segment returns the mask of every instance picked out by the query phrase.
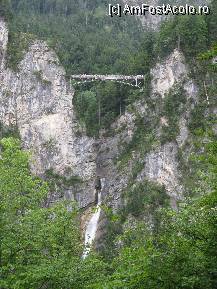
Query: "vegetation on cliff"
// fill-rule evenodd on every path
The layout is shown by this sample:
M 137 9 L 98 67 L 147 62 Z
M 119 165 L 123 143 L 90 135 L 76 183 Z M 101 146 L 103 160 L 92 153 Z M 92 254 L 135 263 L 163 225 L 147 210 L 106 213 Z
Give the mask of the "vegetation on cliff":
M 158 33 L 141 33 L 133 18 L 114 19 L 106 18 L 103 11 L 107 1 L 91 1 L 23 0 L 0 0 L 0 16 L 10 19 L 10 34 L 8 63 L 14 69 L 22 57 L 24 51 L 36 36 L 47 41 L 56 51 L 68 74 L 75 73 L 148 73 L 155 61 L 168 55 L 177 46 L 185 55 L 191 66 L 191 75 L 198 84 L 200 89 L 199 100 L 189 118 L 189 128 L 196 154 L 192 159 L 198 165 L 190 167 L 189 176 L 197 175 L 198 184 L 188 188 L 193 198 L 184 199 L 179 205 L 179 212 L 168 209 L 165 188 L 146 181 L 135 185 L 135 180 L 144 163 L 138 163 L 133 167 L 131 182 L 125 193 L 125 203 L 122 210 L 114 215 L 107 207 L 103 208 L 110 221 L 109 225 L 111 229 L 107 249 L 97 254 L 92 252 L 84 261 L 81 257 L 83 250 L 78 221 L 79 213 L 74 203 L 62 201 L 55 204 L 46 204 L 50 189 L 54 186 L 59 190 L 81 180 L 73 176 L 69 178 L 57 175 L 51 170 L 47 172 L 47 183 L 39 178 L 31 175 L 29 168 L 29 154 L 22 151 L 17 132 L 14 128 L 7 129 L 0 124 L 0 288 L 5 289 L 157 289 L 215 289 L 217 281 L 217 140 L 212 128 L 216 123 L 216 117 L 211 109 L 216 105 L 216 64 L 211 61 L 217 56 L 216 42 L 217 12 L 217 2 L 213 0 L 212 7 L 213 14 L 208 17 L 176 17 L 164 23 Z M 126 106 L 138 98 L 148 98 L 150 94 L 143 92 L 136 92 L 114 84 L 88 85 L 78 91 L 75 100 L 78 115 L 85 125 L 90 135 L 96 136 L 100 128 L 107 128 L 116 117 L 123 112 Z M 178 128 L 178 117 L 183 113 L 186 97 L 182 89 L 177 87 L 176 91 L 170 91 L 162 104 L 162 115 L 167 117 L 170 126 L 163 131 L 161 143 L 175 140 Z M 143 120 L 137 119 L 135 135 L 126 148 L 120 162 L 124 166 L 134 150 L 145 153 L 156 140 L 153 132 L 157 117 L 146 128 L 145 134 L 140 128 L 145 126 Z M 119 223 L 131 215 L 134 222 L 123 232 L 119 230 Z M 143 208 L 154 218 L 148 224 Z M 182 164 L 185 170 L 187 175 L 186 164 Z
M 198 54 L 208 49 L 217 41 L 216 30 L 216 2 L 212 3 L 212 14 L 208 16 L 178 16 L 163 23 L 159 32 L 144 32 L 137 18 L 131 17 L 112 18 L 106 15 L 110 1 L 81 1 L 34 0 L 30 1 L 22 0 L 1 0 L 2 14 L 11 15 L 10 23 L 8 65 L 15 70 L 25 51 L 35 37 L 46 40 L 57 53 L 68 75 L 81 73 L 100 74 L 149 74 L 150 68 L 155 64 L 156 60 L 166 56 L 175 48 L 179 48 L 185 55 L 188 61 L 192 63 L 192 72 L 196 78 L 198 70 L 197 59 Z M 137 98 L 149 98 L 147 91 L 136 93 L 134 89 L 118 84 L 108 83 L 77 86 L 74 101 L 78 116 L 87 129 L 87 133 L 92 136 L 97 136 L 100 128 L 108 128 L 117 117 L 125 111 L 126 106 L 133 102 Z
M 47 184 L 37 178 L 30 175 L 28 165 L 28 155 L 20 150 L 19 140 L 12 138 L 3 138 L 1 142 L 2 153 L 0 163 L 0 189 L 1 193 L 0 204 L 0 287 L 6 289 L 45 288 L 50 289 L 63 288 L 67 289 L 102 288 L 124 288 L 134 289 L 181 288 L 214 289 L 216 282 L 217 274 L 216 270 L 217 258 L 216 250 L 217 220 L 216 208 L 217 204 L 217 144 L 215 139 L 207 145 L 205 153 L 199 159 L 206 171 L 205 180 L 201 170 L 201 179 L 211 187 L 211 191 L 198 199 L 185 201 L 180 207 L 180 211 L 176 212 L 169 209 L 162 209 L 158 212 L 161 220 L 157 232 L 151 230 L 141 221 L 119 237 L 120 248 L 115 248 L 115 257 L 111 260 L 107 258 L 103 260 L 100 256 L 91 255 L 85 260 L 81 259 L 82 251 L 77 223 L 76 210 L 67 210 L 72 204 L 60 203 L 47 207 L 45 202 L 48 189 Z M 113 222 L 118 221 L 113 216 Z

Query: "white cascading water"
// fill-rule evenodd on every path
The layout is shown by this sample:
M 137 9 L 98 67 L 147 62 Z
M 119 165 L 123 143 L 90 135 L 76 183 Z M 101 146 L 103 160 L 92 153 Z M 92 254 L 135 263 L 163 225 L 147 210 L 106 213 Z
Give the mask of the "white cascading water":
M 97 230 L 98 223 L 101 211 L 101 193 L 104 186 L 104 179 L 101 179 L 101 189 L 98 194 L 98 202 L 95 211 L 88 224 L 86 229 L 85 236 L 85 248 L 82 257 L 84 259 L 87 257 L 90 252 L 91 248 L 91 246 L 95 238 Z

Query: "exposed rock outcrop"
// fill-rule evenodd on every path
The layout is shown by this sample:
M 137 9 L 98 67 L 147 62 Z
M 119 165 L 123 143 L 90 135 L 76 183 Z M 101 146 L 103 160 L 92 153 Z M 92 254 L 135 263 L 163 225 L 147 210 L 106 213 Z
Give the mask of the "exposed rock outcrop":
M 143 170 L 138 177 L 138 181 L 142 181 L 144 178 L 148 178 L 149 180 L 154 181 L 165 187 L 168 194 L 171 198 L 171 200 L 179 200 L 182 196 L 182 187 L 179 181 L 180 173 L 178 169 L 177 157 L 177 153 L 178 147 L 175 143 L 167 143 L 158 149 L 148 154 L 145 159 L 145 166 Z
M 0 38 L 1 64 L 0 80 L 1 84 L 0 89 L 0 121 L 7 125 L 17 125 L 21 136 L 22 142 L 24 148 L 31 151 L 32 155 L 31 167 L 33 173 L 42 176 L 47 170 L 52 169 L 60 175 L 64 175 L 67 171 L 69 175 L 75 175 L 80 177 L 83 181 L 77 192 L 68 190 L 67 194 L 78 200 L 80 207 L 85 207 L 94 201 L 94 182 L 96 169 L 94 143 L 94 139 L 86 137 L 84 133 L 81 137 L 80 128 L 76 119 L 72 103 L 74 91 L 71 91 L 65 77 L 65 71 L 59 64 L 58 58 L 54 52 L 50 50 L 46 43 L 39 41 L 35 41 L 30 47 L 23 60 L 19 65 L 17 73 L 5 68 L 5 58 L 8 36 L 8 32 L 6 24 L 1 19 L 0 26 L 1 34 Z
M 8 31 L 7 26 L 4 20 L 0 18 L 0 70 L 2 70 L 4 68 L 5 64 L 5 59 L 7 47 L 8 37 Z
M 59 61 L 55 53 L 43 41 L 35 41 L 30 47 L 24 58 L 19 65 L 17 74 L 5 66 L 6 49 L 8 40 L 8 32 L 7 27 L 3 20 L 0 21 L 0 121 L 7 125 L 16 125 L 20 132 L 23 148 L 32 152 L 31 166 L 32 172 L 43 177 L 47 170 L 53 169 L 56 174 L 71 176 L 76 175 L 84 181 L 75 187 L 68 187 L 64 192 L 66 199 L 76 199 L 80 207 L 84 213 L 82 219 L 81 226 L 83 231 L 91 216 L 90 208 L 95 202 L 95 183 L 96 177 L 106 179 L 102 193 L 102 202 L 111 207 L 114 212 L 119 210 L 125 203 L 123 193 L 132 182 L 133 169 L 138 162 L 140 163 L 140 170 L 134 178 L 134 183 L 139 183 L 148 180 L 164 186 L 169 197 L 173 208 L 177 209 L 177 201 L 182 199 L 183 187 L 180 181 L 181 173 L 177 159 L 178 150 L 185 145 L 189 138 L 188 123 L 189 115 L 197 100 L 198 89 L 194 82 L 188 78 L 188 69 L 183 56 L 177 49 L 166 60 L 160 60 L 151 71 L 152 80 L 150 94 L 144 95 L 144 99 L 136 102 L 112 126 L 114 133 L 109 137 L 102 133 L 98 141 L 86 136 L 79 126 L 72 103 L 74 92 L 70 88 L 66 79 L 64 69 L 59 65 Z M 168 120 L 166 116 L 160 114 L 161 105 L 169 91 L 178 84 L 182 85 L 187 97 L 188 109 L 182 113 L 178 122 L 179 132 L 174 139 L 163 144 L 158 140 L 163 127 L 168 125 Z M 143 151 L 131 150 L 131 154 L 125 166 L 121 167 L 119 158 L 133 139 L 137 128 L 136 122 L 139 117 L 142 121 L 141 129 L 145 136 L 147 123 L 157 120 L 152 133 L 157 140 L 150 148 Z M 102 213 L 97 236 L 98 240 L 103 237 L 103 229 L 106 223 L 106 215 Z M 150 101 L 155 102 L 152 107 L 147 106 Z M 54 199 L 60 197 L 53 194 Z
M 133 186 L 146 180 L 154 182 L 165 187 L 167 193 L 170 199 L 171 208 L 178 209 L 178 203 L 183 197 L 184 188 L 181 182 L 182 173 L 179 166 L 178 155 L 178 151 L 185 145 L 189 138 L 188 123 L 190 114 L 197 100 L 198 89 L 192 80 L 187 77 L 189 71 L 182 53 L 176 49 L 170 56 L 156 65 L 151 72 L 152 77 L 150 94 L 145 96 L 146 99 L 134 103 L 133 107 L 117 120 L 113 127 L 114 131 L 114 136 L 101 139 L 98 145 L 97 166 L 99 175 L 106 179 L 103 198 L 107 205 L 111 207 L 114 213 L 124 206 L 125 202 L 123 193 L 132 185 L 132 181 L 133 169 L 140 163 L 140 171 L 137 176 L 133 181 Z M 170 90 L 175 89 L 176 91 L 177 84 L 181 85 L 186 94 L 187 104 L 187 109 L 182 114 L 178 122 L 179 132 L 173 141 L 169 141 L 162 145 L 158 142 L 153 144 L 149 151 L 141 152 L 144 150 L 136 151 L 131 151 L 130 157 L 124 167 L 120 168 L 118 160 L 119 156 L 124 152 L 126 145 L 132 141 L 136 128 L 136 120 L 139 116 L 142 120 L 143 125 L 140 129 L 146 133 L 146 124 L 154 119 L 158 119 L 158 123 L 152 132 L 159 140 L 162 126 L 168 126 L 167 119 L 165 116 L 159 118 L 158 114 L 161 113 L 161 104 Z M 103 240 L 103 234 L 105 233 L 106 217 L 102 214 L 97 237 L 98 244 Z M 149 98 L 155 102 L 152 112 L 149 108 L 147 102 Z
M 170 90 L 175 83 L 180 82 L 187 76 L 187 68 L 185 64 L 184 56 L 177 50 L 176 50 L 163 62 L 155 64 L 157 65 L 151 70 L 152 82 L 152 90 L 153 94 L 160 94 L 163 99 L 165 95 L 165 94 Z
M 140 101 L 134 104 L 135 112 L 129 111 L 119 118 L 113 128 L 115 131 L 114 136 L 101 140 L 99 147 L 97 161 L 99 174 L 106 179 L 107 196 L 108 202 L 115 210 L 121 206 L 123 202 L 121 195 L 128 185 L 131 177 L 133 164 L 140 161 L 144 164 L 142 169 L 135 182 L 141 182 L 145 179 L 156 182 L 161 185 L 165 186 L 168 194 L 171 198 L 172 202 L 181 198 L 183 189 L 179 180 L 181 173 L 178 168 L 177 156 L 178 148 L 183 146 L 187 140 L 188 136 L 187 120 L 190 114 L 187 111 L 180 117 L 179 126 L 180 133 L 173 142 L 169 142 L 163 145 L 155 145 L 150 151 L 143 154 L 140 152 L 133 152 L 125 169 L 120 170 L 117 163 L 114 162 L 125 148 L 126 144 L 132 140 L 136 127 L 135 121 L 138 115 L 143 119 L 144 125 L 144 134 L 145 132 L 145 124 L 149 119 L 151 113 L 155 114 L 157 119 L 157 111 L 150 112 L 147 108 L 146 102 Z M 162 62 L 156 64 L 155 68 L 151 70 L 152 78 L 151 86 L 152 88 L 151 94 L 146 96 L 148 98 L 153 98 L 156 103 L 160 103 L 159 98 L 163 100 L 165 96 L 178 82 L 181 83 L 184 79 L 184 89 L 188 99 L 195 99 L 197 92 L 197 87 L 192 81 L 188 79 L 188 70 L 182 54 L 176 49 L 169 57 Z M 166 118 L 160 118 L 159 127 L 167 122 Z M 155 132 L 158 134 L 158 127 Z

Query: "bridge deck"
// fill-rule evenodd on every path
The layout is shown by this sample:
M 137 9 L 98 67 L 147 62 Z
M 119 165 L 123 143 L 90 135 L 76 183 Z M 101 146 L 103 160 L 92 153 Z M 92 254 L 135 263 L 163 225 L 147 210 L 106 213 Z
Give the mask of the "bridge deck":
M 144 75 L 135 75 L 137 76 L 132 75 L 128 76 L 124 75 L 89 75 L 84 74 L 80 75 L 71 75 L 71 79 L 88 80 L 121 80 L 142 80 L 144 79 Z

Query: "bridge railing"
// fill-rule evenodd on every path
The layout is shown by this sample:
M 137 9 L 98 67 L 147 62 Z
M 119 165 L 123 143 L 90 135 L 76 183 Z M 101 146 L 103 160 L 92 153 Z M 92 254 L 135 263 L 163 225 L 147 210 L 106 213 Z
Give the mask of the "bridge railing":
M 80 82 L 78 82 L 78 84 L 90 81 L 99 81 L 97 80 L 104 81 L 115 81 L 126 84 L 136 87 L 139 87 L 138 82 L 140 80 L 144 80 L 145 76 L 143 75 L 92 75 L 84 74 L 80 74 L 78 75 L 71 75 L 70 78 L 70 82 L 71 84 L 71 80 L 80 80 Z M 129 83 L 126 82 L 128 81 L 135 81 L 135 85 L 133 85 Z
M 80 75 L 71 75 L 71 79 L 84 79 L 89 80 L 93 79 L 98 80 L 134 80 L 139 79 L 137 80 L 142 80 L 144 79 L 144 75 L 135 75 L 137 76 L 132 75 L 128 76 L 124 75 L 90 75 L 82 74 Z

